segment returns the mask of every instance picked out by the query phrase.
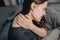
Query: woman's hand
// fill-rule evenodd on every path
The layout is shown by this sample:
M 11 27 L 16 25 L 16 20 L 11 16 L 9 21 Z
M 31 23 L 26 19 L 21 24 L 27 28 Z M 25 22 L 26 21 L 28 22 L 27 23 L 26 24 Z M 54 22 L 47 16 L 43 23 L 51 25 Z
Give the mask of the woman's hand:
M 25 17 L 25 16 L 21 14 L 16 17 L 16 18 L 18 25 L 19 25 L 24 28 L 27 29 L 31 30 L 32 31 L 38 35 L 43 38 L 47 35 L 46 30 L 43 28 L 39 28 L 32 23 L 32 19 L 28 17 Z M 42 31 L 43 31 L 43 32 L 42 33 Z
M 29 28 L 33 27 L 34 24 L 32 23 L 32 19 L 28 17 L 23 16 L 25 15 L 19 14 L 16 18 L 18 25 L 19 25 L 24 28 L 27 29 L 31 29 Z

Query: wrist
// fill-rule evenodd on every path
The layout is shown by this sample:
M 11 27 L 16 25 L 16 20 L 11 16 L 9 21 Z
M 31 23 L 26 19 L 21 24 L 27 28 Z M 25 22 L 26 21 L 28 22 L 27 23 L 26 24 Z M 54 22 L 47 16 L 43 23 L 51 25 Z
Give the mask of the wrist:
M 30 30 L 34 30 L 37 26 L 36 27 L 33 23 L 29 29 Z

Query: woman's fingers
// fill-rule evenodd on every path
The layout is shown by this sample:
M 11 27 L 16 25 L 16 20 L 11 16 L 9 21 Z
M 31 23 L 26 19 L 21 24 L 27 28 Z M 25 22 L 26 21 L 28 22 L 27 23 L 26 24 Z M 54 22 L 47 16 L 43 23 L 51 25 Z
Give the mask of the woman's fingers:
M 24 23 L 25 23 L 31 19 L 26 18 L 24 15 L 20 14 L 19 16 L 18 14 L 19 19 Z
M 22 19 L 26 21 L 27 19 L 24 15 L 20 14 L 20 16 Z
M 19 22 L 16 23 L 20 26 L 22 26 L 24 25 Z
M 17 19 L 17 24 L 21 26 L 19 27 L 22 27 L 27 29 L 26 25 L 25 24 L 27 23 L 23 22 L 22 23 L 22 19 L 21 21 L 17 16 L 16 21 Z M 24 21 L 24 20 L 23 19 L 23 21 Z
M 16 23 L 21 26 L 24 24 L 22 22 L 18 17 L 16 18 L 17 22 Z
M 19 21 L 23 22 L 23 18 L 20 17 L 22 16 L 18 15 L 17 18 Z

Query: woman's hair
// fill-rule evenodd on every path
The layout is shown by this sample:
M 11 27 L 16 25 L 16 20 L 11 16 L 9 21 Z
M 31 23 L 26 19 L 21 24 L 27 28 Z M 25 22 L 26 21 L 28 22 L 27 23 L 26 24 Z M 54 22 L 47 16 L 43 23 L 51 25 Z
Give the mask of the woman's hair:
M 25 14 L 23 15 L 28 14 L 29 10 L 30 12 L 32 2 L 35 2 L 37 4 L 42 4 L 46 1 L 48 0 L 24 0 L 21 12 L 19 13 Z

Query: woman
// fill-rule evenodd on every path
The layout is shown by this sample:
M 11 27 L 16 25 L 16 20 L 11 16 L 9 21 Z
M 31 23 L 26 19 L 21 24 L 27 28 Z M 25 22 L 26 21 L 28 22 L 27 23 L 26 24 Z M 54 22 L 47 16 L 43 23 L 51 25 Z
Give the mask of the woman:
M 13 26 L 13 28 L 16 28 L 17 29 L 18 28 L 18 29 L 21 28 L 21 27 L 18 22 L 20 21 L 18 19 L 21 14 L 21 17 L 24 17 L 25 16 L 28 19 L 24 21 L 28 21 L 26 24 L 30 24 L 25 26 L 31 26 L 31 28 L 29 28 L 29 29 L 27 28 L 25 30 L 27 30 L 28 29 L 29 32 L 25 32 L 25 33 L 30 33 L 31 36 L 35 35 L 34 36 L 36 36 L 36 38 L 34 40 L 38 40 L 36 39 L 37 38 L 36 34 L 39 35 L 42 38 L 45 37 L 47 35 L 46 30 L 44 28 L 40 28 L 34 24 L 33 24 L 32 20 L 35 20 L 37 24 L 38 23 L 39 24 L 40 21 L 41 21 L 42 17 L 46 15 L 45 10 L 46 7 L 47 7 L 47 0 L 24 0 L 24 3 L 23 3 L 23 8 L 22 8 L 22 11 L 18 14 L 18 16 L 16 16 L 13 22 L 12 26 Z M 12 37 L 12 39 L 10 38 L 11 40 L 14 39 L 14 40 L 18 40 L 18 39 L 20 40 L 23 40 L 22 37 L 23 36 L 24 39 L 24 36 L 23 35 L 27 35 L 26 37 L 30 36 L 28 34 L 21 34 L 21 31 L 19 31 L 20 32 L 20 35 L 19 35 L 20 37 L 17 38 L 17 36 L 15 37 L 15 33 L 12 32 L 12 34 L 11 33 L 9 35 L 11 34 L 13 36 L 12 34 L 14 34 L 14 37 Z M 27 39 L 30 40 L 29 38 L 26 39 L 26 38 L 24 40 L 27 40 Z M 37 27 L 37 32 L 35 29 Z M 34 29 L 31 29 L 33 27 Z M 33 40 L 33 37 L 32 37 L 32 40 Z M 15 20 L 17 19 L 18 21 Z M 34 30 L 33 32 L 31 31 Z M 23 24 L 22 26 L 24 26 Z M 30 31 L 29 29 L 31 29 Z M 16 35 L 18 35 L 17 33 Z M 31 35 L 32 33 L 33 35 Z M 22 15 L 22 14 L 24 14 Z M 24 28 L 23 29 L 24 30 Z M 42 32 L 42 31 L 44 31 Z M 37 33 L 35 34 L 35 33 Z M 24 16 L 23 15 L 24 15 Z M 34 28 L 35 27 L 35 28 Z M 12 28 L 11 28 L 12 29 Z M 18 32 L 18 31 L 17 31 Z M 35 31 L 36 31 L 36 32 Z M 39 32 L 40 31 L 40 32 Z M 34 32 L 34 33 L 33 33 Z M 21 38 L 20 38 L 21 37 Z M 16 39 L 15 39 L 16 38 Z M 20 39 L 19 38 L 20 38 Z
M 24 0 L 22 11 L 16 16 L 14 20 L 12 25 L 13 27 L 12 26 L 10 33 L 11 31 L 10 35 L 9 39 L 10 37 L 10 40 L 42 40 L 40 39 L 46 37 L 47 33 L 43 25 L 44 25 L 43 21 L 45 14 L 46 16 L 45 9 L 47 6 L 47 0 Z M 23 14 L 23 15 L 22 16 L 22 14 Z M 27 25 L 28 24 L 30 25 Z M 28 26 L 28 27 L 27 28 L 27 26 Z M 22 29 L 22 27 L 23 27 L 23 28 Z M 25 29 L 24 30 L 24 28 L 25 28 Z M 23 30 L 23 31 L 22 32 L 22 30 Z M 42 33 L 42 31 L 43 31 L 43 32 Z M 37 35 L 36 36 L 36 34 L 37 34 Z
M 19 20 L 20 18 L 19 15 L 23 16 L 24 15 L 28 20 L 24 20 L 28 22 L 25 22 L 26 24 L 29 24 L 29 26 L 30 26 L 34 28 L 33 26 L 36 26 L 33 24 L 32 20 L 35 20 L 39 24 L 40 21 L 40 22 L 43 16 L 45 16 L 47 14 L 45 13 L 45 8 L 47 7 L 47 0 L 42 0 L 42 1 L 41 0 L 31 0 L 31 1 L 27 1 L 27 0 L 25 0 L 26 3 L 23 4 L 23 8 L 22 11 L 20 12 L 21 14 L 18 15 L 17 20 L 19 16 Z M 42 34 L 35 32 L 42 37 L 47 35 L 46 32 L 43 33 Z M 13 22 L 13 27 L 16 27 Z M 44 29 L 39 29 L 45 31 Z M 27 2 L 31 2 L 27 4 Z M 22 15 L 22 14 L 24 14 Z M 30 25 L 30 24 L 32 24 Z M 26 7 L 25 7 L 26 6 Z M 19 21 L 18 21 L 19 22 Z M 23 25 L 22 26 L 23 26 Z M 28 25 L 27 25 L 28 26 Z M 27 28 L 28 29 L 28 28 Z

